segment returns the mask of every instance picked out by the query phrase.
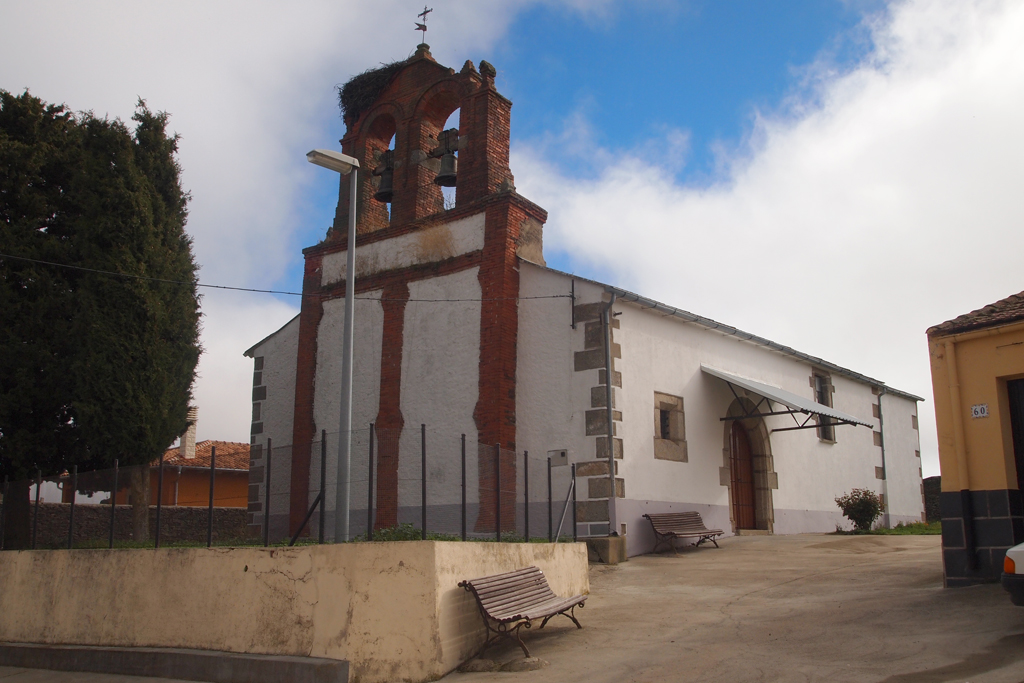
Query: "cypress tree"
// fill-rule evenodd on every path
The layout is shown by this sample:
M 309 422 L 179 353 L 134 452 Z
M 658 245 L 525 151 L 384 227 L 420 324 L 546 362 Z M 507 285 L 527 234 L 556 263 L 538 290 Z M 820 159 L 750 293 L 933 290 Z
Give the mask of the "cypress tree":
M 148 464 L 185 430 L 195 370 L 200 355 L 197 268 L 185 227 L 189 195 L 181 188 L 177 153 L 178 137 L 166 134 L 167 113 L 153 113 L 139 100 L 130 130 L 124 123 L 46 103 L 26 92 L 18 97 L 0 89 L 0 253 L 123 275 L 170 280 L 177 284 L 70 269 L 0 257 L 0 475 L 22 480 L 41 470 L 44 476 L 58 474 L 76 465 L 82 470 L 110 467 L 116 457 L 123 466 Z M 8 503 L 7 546 L 25 543 L 28 486 L 22 486 Z M 148 532 L 138 523 L 136 537 Z

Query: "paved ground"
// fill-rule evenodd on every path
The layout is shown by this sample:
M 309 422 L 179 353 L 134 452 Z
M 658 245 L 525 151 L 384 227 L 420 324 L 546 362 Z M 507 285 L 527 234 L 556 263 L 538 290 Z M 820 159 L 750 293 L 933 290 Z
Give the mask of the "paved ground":
M 690 681 L 731 683 L 803 681 L 913 683 L 1024 683 L 1024 608 L 1013 607 L 998 584 L 951 590 L 942 589 L 939 537 L 801 535 L 730 538 L 720 542 L 722 547 L 682 551 L 679 556 L 644 556 L 614 567 L 596 565 L 591 568 L 591 597 L 579 615 L 585 629 L 578 630 L 566 619 L 553 620 L 544 630 L 528 632 L 525 638 L 533 654 L 551 663 L 544 669 L 517 673 L 452 673 L 444 683 L 508 682 L 553 683 L 584 681 L 588 683 Z M 165 680 L 0 668 L 0 683 L 169 683 Z M 483 655 L 501 662 L 522 657 L 520 650 L 494 647 Z
M 532 683 L 583 681 L 587 683 L 685 681 L 734 683 L 800 681 L 915 683 L 966 681 L 973 683 L 1024 683 L 1024 608 L 1014 607 L 998 584 L 946 590 L 941 587 L 940 537 L 803 535 L 728 538 L 719 549 L 703 547 L 673 555 L 637 557 L 622 565 L 591 567 L 591 597 L 580 614 L 584 629 L 578 630 L 564 618 L 524 637 L 534 655 L 551 663 L 542 670 L 516 673 L 454 673 L 445 678 L 446 683 L 528 680 Z M 522 656 L 518 648 L 485 652 L 483 656 L 502 661 Z

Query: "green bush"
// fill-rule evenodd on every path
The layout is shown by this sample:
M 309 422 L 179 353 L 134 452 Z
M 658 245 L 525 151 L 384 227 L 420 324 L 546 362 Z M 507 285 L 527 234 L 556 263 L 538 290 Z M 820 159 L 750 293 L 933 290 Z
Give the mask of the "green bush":
M 878 495 L 871 490 L 854 488 L 850 493 L 835 499 L 836 504 L 840 507 L 844 515 L 854 523 L 856 530 L 861 531 L 869 531 L 873 523 L 881 514 L 882 510 L 881 501 Z

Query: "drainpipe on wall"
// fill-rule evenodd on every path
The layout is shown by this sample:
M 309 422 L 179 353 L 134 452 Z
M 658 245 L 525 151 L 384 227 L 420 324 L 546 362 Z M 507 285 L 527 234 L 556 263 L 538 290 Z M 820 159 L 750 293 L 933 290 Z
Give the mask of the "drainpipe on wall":
M 618 536 L 616 509 L 616 488 L 614 446 L 613 372 L 611 347 L 612 341 L 612 308 L 616 299 L 615 293 L 611 293 L 609 301 L 603 312 L 602 321 L 604 328 L 606 384 L 606 408 L 608 439 L 609 495 L 608 501 L 609 531 L 609 536 Z
M 974 531 L 968 467 L 967 462 L 960 389 L 956 357 L 955 340 L 947 339 L 944 343 L 948 374 L 948 378 L 953 419 L 954 440 L 962 509 L 964 538 L 968 568 L 973 571 L 976 567 Z

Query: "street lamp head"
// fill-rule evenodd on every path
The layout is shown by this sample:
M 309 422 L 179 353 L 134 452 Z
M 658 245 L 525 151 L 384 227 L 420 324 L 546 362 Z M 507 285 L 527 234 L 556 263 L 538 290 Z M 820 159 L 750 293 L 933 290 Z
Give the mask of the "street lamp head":
M 359 161 L 352 157 L 332 150 L 314 149 L 306 154 L 309 162 L 344 175 L 349 173 L 354 169 L 359 167 Z

